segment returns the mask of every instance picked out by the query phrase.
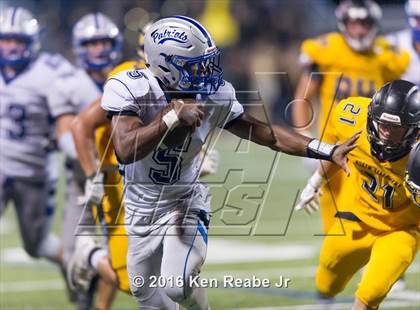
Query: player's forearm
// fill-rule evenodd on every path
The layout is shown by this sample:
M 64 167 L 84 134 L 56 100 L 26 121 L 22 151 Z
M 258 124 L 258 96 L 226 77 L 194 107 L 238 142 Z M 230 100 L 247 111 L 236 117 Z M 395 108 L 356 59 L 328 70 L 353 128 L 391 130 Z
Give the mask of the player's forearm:
M 340 169 L 338 166 L 331 162 L 327 161 L 322 161 L 321 164 L 317 170 L 319 174 L 323 179 L 328 180 L 332 178 Z
M 93 128 L 81 118 L 77 117 L 72 127 L 72 132 L 75 145 L 78 156 L 79 161 L 84 172 L 86 176 L 90 176 L 97 172 L 98 167 L 97 167 L 95 143 L 95 128 Z
M 303 156 L 307 156 L 307 146 L 311 139 L 295 132 L 278 126 L 272 126 L 268 124 L 260 121 L 245 113 L 233 122 L 235 123 L 227 130 L 244 139 L 248 139 L 255 143 L 268 147 L 276 151 L 283 152 L 294 155 Z
M 296 132 L 288 129 L 277 126 L 273 126 L 273 132 L 276 139 L 275 144 L 270 148 L 279 152 L 283 152 L 292 155 L 304 157 L 308 157 L 308 144 L 312 139 Z
M 149 124 L 143 127 L 141 122 L 138 118 L 130 116 L 124 116 L 114 117 L 112 120 L 112 126 L 113 134 L 112 139 L 119 161 L 124 164 L 129 164 L 142 159 L 155 150 L 164 136 L 167 130 L 167 125 L 163 122 L 160 114 L 156 115 L 158 116 Z

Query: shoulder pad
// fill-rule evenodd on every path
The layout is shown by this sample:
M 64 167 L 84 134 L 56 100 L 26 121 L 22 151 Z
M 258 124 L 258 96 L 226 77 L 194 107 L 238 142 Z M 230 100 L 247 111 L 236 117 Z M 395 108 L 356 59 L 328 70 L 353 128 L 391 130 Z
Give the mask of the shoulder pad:
M 315 64 L 320 65 L 325 65 L 329 63 L 334 58 L 330 56 L 334 51 L 337 39 L 337 33 L 329 33 L 321 36 L 303 41 L 301 48 L 301 62 L 305 65 Z
M 121 95 L 126 94 L 122 97 L 128 97 L 128 99 L 144 97 L 150 90 L 150 85 L 148 76 L 141 70 L 125 70 L 120 72 L 109 78 L 106 84 L 108 87 L 112 87 L 113 90 Z

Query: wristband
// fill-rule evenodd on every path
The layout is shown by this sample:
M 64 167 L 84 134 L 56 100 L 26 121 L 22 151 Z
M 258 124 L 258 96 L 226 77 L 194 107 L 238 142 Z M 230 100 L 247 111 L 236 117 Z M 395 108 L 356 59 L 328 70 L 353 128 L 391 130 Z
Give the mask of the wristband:
M 171 130 L 179 124 L 179 119 L 174 109 L 173 109 L 169 111 L 169 112 L 162 116 L 162 120 L 167 126 L 169 130 Z
M 312 158 L 324 160 L 332 161 L 332 156 L 335 150 L 338 146 L 339 145 L 329 144 L 325 143 L 317 139 L 312 139 L 307 146 L 307 157 Z
M 317 169 L 315 172 L 310 178 L 308 182 L 313 188 L 317 190 L 323 186 L 326 182 L 326 180 L 322 177 L 318 171 Z

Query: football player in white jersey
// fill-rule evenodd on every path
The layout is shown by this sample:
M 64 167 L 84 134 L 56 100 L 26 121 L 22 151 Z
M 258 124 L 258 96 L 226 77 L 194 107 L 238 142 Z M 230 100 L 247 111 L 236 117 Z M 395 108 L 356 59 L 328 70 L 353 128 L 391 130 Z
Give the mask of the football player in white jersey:
M 50 116 L 57 119 L 62 115 L 61 107 L 55 105 L 47 100 L 49 90 L 54 80 L 61 76 L 73 74 L 74 67 L 61 56 L 44 53 L 40 53 L 40 27 L 37 20 L 28 10 L 20 7 L 11 7 L 3 9 L 0 13 L 0 148 L 0 215 L 9 201 L 14 203 L 25 250 L 31 257 L 44 257 L 55 262 L 62 262 L 62 249 L 60 240 L 49 232 L 47 199 L 48 185 L 46 179 L 47 150 L 51 129 Z
M 407 80 L 420 86 L 420 2 L 417 0 L 408 0 L 405 5 L 405 11 L 407 15 L 408 21 L 408 27 L 400 31 L 386 35 L 389 42 L 398 47 L 409 51 L 410 55 L 410 64 L 407 70 L 401 78 Z
M 179 303 L 188 309 L 210 309 L 204 289 L 194 285 L 191 276 L 198 276 L 206 255 L 207 243 L 208 212 L 210 211 L 208 189 L 198 181 L 199 152 L 208 135 L 217 127 L 226 129 L 240 137 L 288 154 L 332 160 L 347 171 L 346 154 L 354 148 L 357 134 L 344 144 L 338 146 L 326 144 L 291 131 L 259 121 L 243 111 L 243 106 L 236 100 L 234 87 L 223 79 L 223 71 L 219 64 L 220 53 L 206 29 L 194 19 L 182 16 L 174 16 L 158 20 L 146 31 L 144 47 L 147 69 L 141 70 L 122 71 L 107 81 L 101 105 L 112 118 L 113 141 L 118 158 L 123 167 L 125 193 L 124 198 L 126 226 L 128 241 L 127 267 L 130 280 L 130 287 L 141 309 L 177 309 Z M 155 288 L 151 283 L 155 276 L 162 281 Z
M 76 236 L 84 231 L 95 231 L 94 222 L 90 208 L 83 209 L 86 203 L 84 196 L 84 189 L 85 177 L 79 164 L 71 133 L 71 124 L 79 112 L 101 96 L 104 83 L 109 73 L 118 62 L 121 55 L 122 39 L 119 29 L 110 18 L 101 13 L 91 13 L 82 17 L 74 24 L 72 38 L 73 48 L 77 58 L 78 66 L 73 76 L 65 76 L 54 82 L 53 89 L 50 93 L 49 100 L 61 106 L 67 107 L 63 121 L 57 129 L 60 134 L 59 144 L 66 154 L 67 182 L 67 199 L 63 222 L 64 262 L 68 265 L 70 256 L 74 251 Z M 110 309 L 114 288 L 100 289 L 96 305 L 97 309 Z M 84 292 L 79 292 L 79 304 L 85 304 L 89 305 L 92 301 L 92 294 L 85 295 Z M 100 288 L 104 286 L 100 284 Z M 87 299 L 83 298 L 89 296 Z

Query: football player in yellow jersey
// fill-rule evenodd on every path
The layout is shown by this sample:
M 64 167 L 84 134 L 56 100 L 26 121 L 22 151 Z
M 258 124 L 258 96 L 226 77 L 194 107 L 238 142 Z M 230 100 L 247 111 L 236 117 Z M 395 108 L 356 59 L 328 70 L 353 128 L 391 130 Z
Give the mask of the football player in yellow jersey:
M 94 265 L 97 273 L 109 284 L 128 294 L 131 294 L 126 266 L 127 243 L 128 241 L 124 226 L 124 208 L 122 202 L 122 179 L 118 171 L 118 164 L 111 139 L 110 124 L 105 111 L 100 107 L 100 97 L 78 115 L 73 125 L 72 131 L 79 160 L 87 179 L 85 190 L 85 195 L 90 201 L 90 205 L 98 206 L 98 217 L 105 225 L 108 248 L 108 252 L 100 251 L 101 247 L 97 242 L 85 242 L 77 249 L 73 256 L 78 259 L 69 272 L 72 285 L 81 289 L 86 289 L 86 284 L 94 273 L 86 271 Z M 139 36 L 138 61 L 127 61 L 117 66 L 109 74 L 109 78 L 122 71 L 141 69 L 145 68 L 142 42 L 146 25 Z M 201 177 L 215 172 L 218 165 L 218 153 L 213 150 L 206 153 L 202 151 Z M 97 264 L 91 264 L 92 260 L 97 260 Z
M 318 135 L 322 138 L 329 130 L 328 119 L 333 108 L 341 99 L 351 96 L 371 96 L 380 87 L 387 82 L 399 78 L 406 69 L 409 62 L 409 54 L 398 50 L 387 43 L 385 39 L 377 36 L 381 14 L 381 8 L 372 0 L 345 0 L 336 8 L 336 16 L 340 32 L 327 33 L 317 38 L 305 40 L 302 45 L 300 58 L 305 68 L 296 90 L 293 111 L 293 117 L 294 125 L 300 130 L 309 130 L 309 126 L 314 119 L 317 123 Z M 334 182 L 331 182 L 322 189 L 324 194 L 321 198 L 322 213 L 325 234 L 332 225 L 334 218 L 340 185 L 345 177 L 340 171 L 334 178 Z M 311 173 L 316 168 L 318 162 L 304 159 L 305 166 L 310 166 Z M 319 109 L 314 107 L 312 101 L 319 95 L 321 103 Z M 311 114 L 311 110 L 319 110 L 319 114 Z
M 342 193 L 337 202 L 339 210 L 335 215 L 335 220 L 324 241 L 320 256 L 320 263 L 316 277 L 317 288 L 322 297 L 330 298 L 341 292 L 356 272 L 366 265 L 365 271 L 357 289 L 353 309 L 376 309 L 394 284 L 405 271 L 414 259 L 420 241 L 419 237 L 420 209 L 405 192 L 404 179 L 410 151 L 418 139 L 420 127 L 420 91 L 416 85 L 407 81 L 397 80 L 385 85 L 372 98 L 352 97 L 342 100 L 333 111 L 330 120 L 331 129 L 323 138 L 330 143 L 342 140 L 357 131 L 362 131 L 357 147 L 348 157 L 349 161 L 350 175 L 341 186 Z M 323 163 L 323 169 L 319 168 L 311 178 L 304 191 L 304 199 L 299 202 L 299 206 L 311 209 L 315 207 L 320 188 L 334 173 L 334 167 Z M 411 175 L 406 183 L 414 189 L 418 188 L 413 181 L 414 176 L 418 182 L 418 175 Z

